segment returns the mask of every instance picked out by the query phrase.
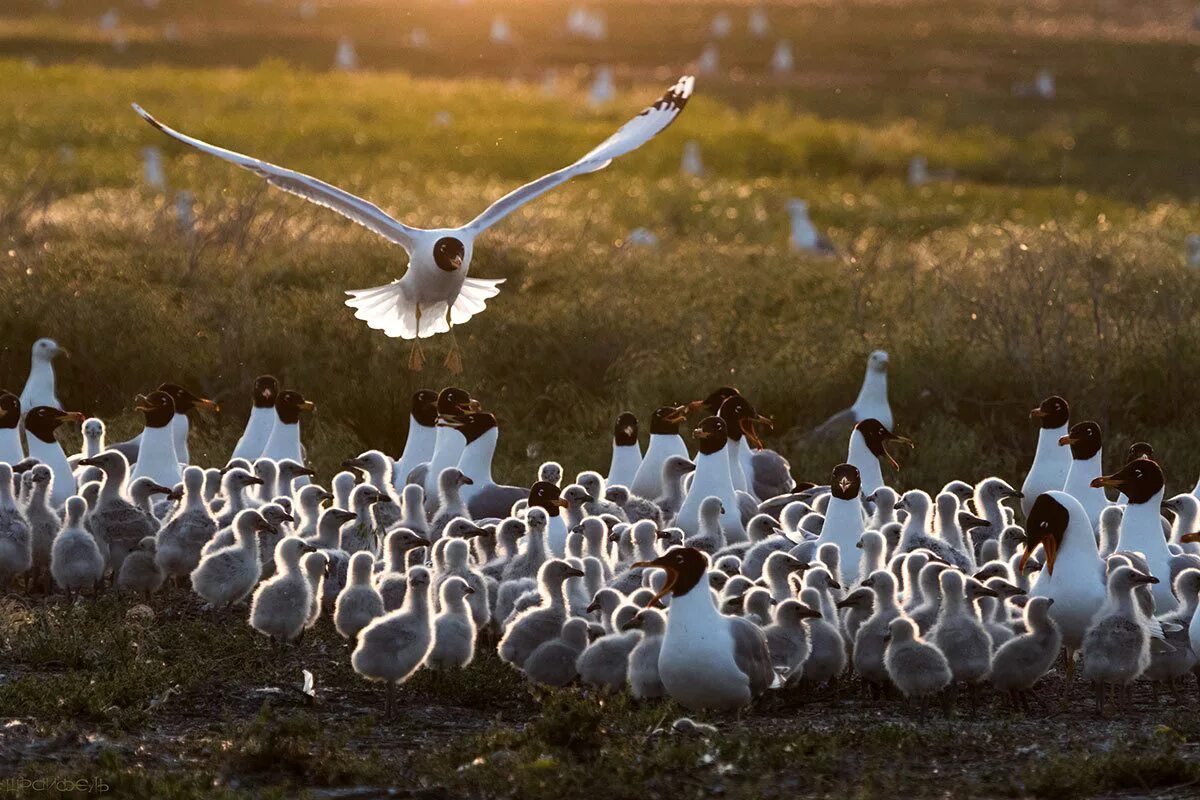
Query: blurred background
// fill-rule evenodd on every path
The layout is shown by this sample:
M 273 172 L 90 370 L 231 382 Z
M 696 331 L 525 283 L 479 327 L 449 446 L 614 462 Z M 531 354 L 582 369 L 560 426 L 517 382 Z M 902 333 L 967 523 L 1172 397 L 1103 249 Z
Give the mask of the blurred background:
M 403 220 L 425 226 L 461 223 L 514 186 L 573 161 L 687 71 L 697 74 L 696 99 L 670 131 L 601 173 L 574 181 L 516 213 L 479 241 L 471 274 L 509 279 L 485 312 L 460 329 L 468 387 L 502 418 L 498 475 L 524 483 L 542 458 L 560 459 L 570 471 L 607 463 L 611 420 L 626 407 L 646 420 L 654 406 L 703 397 L 715 384 L 734 383 L 778 424 L 767 443 L 791 457 L 797 476 L 821 481 L 845 453 L 844 442 L 812 443 L 803 434 L 854 399 L 868 352 L 888 349 L 898 430 L 919 442 L 894 481 L 899 486 L 1024 473 L 1037 436 L 1026 411 L 1049 391 L 1066 395 L 1077 418 L 1101 421 L 1113 469 L 1134 438 L 1154 443 L 1173 489 L 1191 489 L 1200 470 L 1194 392 L 1200 377 L 1200 160 L 1200 33 L 1195 2 L 845 0 L 841 2 L 458 0 L 398 2 L 387 0 L 7 0 L 0 9 L 0 294 L 0 385 L 20 391 L 34 338 L 51 335 L 75 354 L 60 366 L 60 395 L 69 406 L 112 419 L 114 437 L 137 432 L 132 395 L 170 379 L 221 399 L 224 413 L 195 423 L 203 463 L 223 463 L 242 427 L 253 376 L 271 371 L 320 405 L 306 436 L 319 470 L 371 446 L 399 453 L 412 390 L 451 381 L 439 364 L 447 343 L 435 338 L 425 372 L 407 371 L 408 345 L 369 330 L 342 305 L 343 290 L 376 285 L 402 273 L 404 253 L 334 215 L 273 191 L 231 166 L 180 148 L 140 122 L 128 108 L 135 101 L 182 131 L 314 175 L 366 196 Z M 833 252 L 808 247 L 809 222 Z

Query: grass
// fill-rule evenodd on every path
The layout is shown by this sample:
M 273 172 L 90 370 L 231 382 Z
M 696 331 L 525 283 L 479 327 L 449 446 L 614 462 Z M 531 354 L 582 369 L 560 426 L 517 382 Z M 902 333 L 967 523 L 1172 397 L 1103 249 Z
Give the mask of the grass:
M 612 416 L 703 396 L 714 384 L 735 383 L 778 423 L 767 443 L 789 455 L 798 476 L 820 480 L 844 455 L 843 443 L 807 443 L 802 434 L 853 398 L 867 352 L 881 346 L 893 354 L 891 393 L 900 431 L 920 443 L 893 481 L 907 488 L 998 474 L 1019 482 L 1033 447 L 1027 409 L 1052 390 L 1105 427 L 1111 468 L 1134 438 L 1153 442 L 1174 490 L 1190 489 L 1200 468 L 1189 396 L 1200 377 L 1200 287 L 1183 258 L 1184 237 L 1200 228 L 1196 45 L 1187 1 L 1144 7 L 1075 0 L 1029 7 L 1000 0 L 853 2 L 769 4 L 773 35 L 793 40 L 795 75 L 766 77 L 769 48 L 739 32 L 721 45 L 723 75 L 701 78 L 697 97 L 673 129 L 645 148 L 524 208 L 479 242 L 472 273 L 509 279 L 487 312 L 460 330 L 469 386 L 503 421 L 496 476 L 525 483 L 541 459 L 557 458 L 571 471 L 606 464 Z M 400 252 L 324 211 L 262 188 L 251 176 L 168 143 L 128 111 L 133 100 L 185 131 L 330 179 L 421 225 L 457 224 L 512 187 L 578 157 L 657 93 L 701 51 L 716 4 L 603 0 L 612 33 L 607 43 L 585 44 L 562 35 L 563 3 L 322 3 L 316 21 L 300 20 L 295 2 L 117 3 L 130 42 L 119 54 L 94 23 L 113 0 L 79 0 L 51 13 L 40 0 L 13 0 L 0 13 L 0 280 L 0 385 L 20 390 L 32 340 L 51 334 L 75 354 L 60 366 L 60 393 L 68 405 L 107 418 L 113 440 L 137 433 L 132 396 L 170 378 L 222 400 L 223 414 L 194 420 L 192 453 L 202 464 L 222 464 L 240 432 L 252 377 L 269 370 L 319 403 L 304 438 L 322 478 L 367 446 L 400 451 L 411 391 L 451 380 L 439 366 L 409 374 L 406 345 L 371 333 L 341 305 L 341 290 L 378 284 L 400 273 Z M 851 698 L 771 698 L 704 739 L 652 735 L 680 711 L 582 692 L 536 693 L 492 655 L 459 674 L 420 673 L 405 689 L 401 719 L 383 725 L 378 690 L 352 675 L 345 643 L 325 628 L 293 651 L 275 652 L 236 615 L 207 615 L 175 595 L 156 601 L 154 619 L 138 623 L 115 598 L 77 607 L 7 601 L 0 607 L 0 711 L 16 769 L 63 779 L 101 772 L 122 797 L 333 796 L 346 787 L 394 787 L 413 796 L 542 797 L 575 794 L 757 797 L 835 795 L 1072 797 L 1172 791 L 1196 781 L 1199 734 L 1190 712 L 1142 703 L 1133 718 L 1097 725 L 1081 699 L 1062 716 L 1033 720 L 1001 711 L 933 719 Z M 787 252 L 785 206 L 802 196 L 841 252 L 830 260 Z M 169 186 L 195 192 L 198 228 L 192 237 L 178 232 L 171 199 L 142 184 L 140 149 L 162 147 Z M 1058 75 L 1059 97 L 1050 103 L 1012 96 L 1011 86 L 1044 65 Z M 582 101 L 592 66 L 614 64 L 620 96 L 597 110 Z M 488 20 L 501 8 L 524 42 L 506 50 L 485 43 Z M 904 178 L 915 153 L 956 179 L 912 189 Z M 334 43 L 353 35 L 366 71 L 330 73 Z M 685 140 L 699 141 L 708 173 L 701 179 L 677 174 Z M 435 46 L 423 53 L 403 44 L 413 26 L 426 27 Z M 638 225 L 661 236 L 654 250 L 624 244 Z M 304 668 L 316 675 L 318 703 L 296 692 Z M 545 68 L 559 71 L 558 98 L 539 89 Z M 164 20 L 179 22 L 181 42 L 164 41 Z
M 536 691 L 492 654 L 483 654 L 463 673 L 419 673 L 401 692 L 400 712 L 394 721 L 380 720 L 381 692 L 349 672 L 348 649 L 323 620 L 300 646 L 281 652 L 250 632 L 241 615 L 205 613 L 187 596 L 171 592 L 156 599 L 153 625 L 122 625 L 130 605 L 111 597 L 66 610 L 60 601 L 8 602 L 0 611 L 1 713 L 11 754 L 9 776 L 53 781 L 95 779 L 122 797 L 333 797 L 340 793 L 400 791 L 422 797 L 543 798 L 602 793 L 621 800 L 659 793 L 688 797 L 894 796 L 1087 797 L 1126 792 L 1181 792 L 1200 777 L 1200 730 L 1190 707 L 1150 702 L 1141 689 L 1133 713 L 1111 721 L 1092 716 L 1089 691 L 1080 684 L 1068 708 L 1053 716 L 1012 714 L 1005 705 L 924 713 L 897 702 L 867 703 L 851 681 L 836 699 L 825 693 L 771 694 L 741 715 L 697 715 L 714 730 L 699 736 L 671 733 L 671 723 L 685 712 L 673 703 L 644 703 L 582 689 Z M 316 673 L 316 700 L 293 690 L 304 667 Z M 1042 694 L 1054 703 L 1058 678 Z
M 892 395 L 900 428 L 921 444 L 896 482 L 925 485 L 991 473 L 1018 477 L 1032 445 L 1026 410 L 1048 391 L 1058 391 L 1106 428 L 1114 451 L 1139 437 L 1156 444 L 1171 479 L 1188 488 L 1200 467 L 1180 404 L 1166 402 L 1200 379 L 1195 308 L 1200 292 L 1182 257 L 1182 241 L 1200 220 L 1195 202 L 1183 196 L 1144 206 L 1074 187 L 1015 186 L 979 170 L 1010 153 L 1052 172 L 1021 139 L 912 121 L 907 137 L 864 124 L 794 115 L 772 102 L 742 112 L 702 95 L 671 132 L 605 172 L 560 189 L 490 232 L 477 251 L 474 274 L 509 278 L 488 312 L 461 329 L 468 370 L 460 379 L 502 416 L 499 475 L 522 482 L 541 458 L 556 457 L 573 470 L 605 461 L 610 417 L 626 406 L 641 412 L 731 380 L 778 422 L 774 440 L 801 474 L 820 480 L 841 456 L 840 445 L 805 446 L 799 435 L 853 398 L 866 352 L 884 346 L 894 355 Z M 654 90 L 648 87 L 601 113 L 566 108 L 531 89 L 480 82 L 421 80 L 395 74 L 317 75 L 270 64 L 253 70 L 120 69 L 81 65 L 38 68 L 0 63 L 0 83 L 15 110 L 5 130 L 16 182 L 46 175 L 54 198 L 7 233 L 9 267 L 0 276 L 12 312 L 0 321 L 2 382 L 20 386 L 28 341 L 50 332 L 77 355 L 62 367 L 61 391 L 68 404 L 113 420 L 114 438 L 137 431 L 128 398 L 165 378 L 180 380 L 226 403 L 226 415 L 197 421 L 195 452 L 203 463 L 222 463 L 239 433 L 248 384 L 257 373 L 270 370 L 318 401 L 320 409 L 307 428 L 308 449 L 322 475 L 365 447 L 401 448 L 410 391 L 450 380 L 438 366 L 416 376 L 406 371 L 407 345 L 372 334 L 341 306 L 341 289 L 372 285 L 400 272 L 400 252 L 325 212 L 261 189 L 250 176 L 170 145 L 125 109 L 134 98 L 185 130 L 341 181 L 410 219 L 433 225 L 469 218 L 486 199 L 583 151 Z M 168 202 L 139 185 L 139 149 L 150 142 L 166 149 L 168 180 L 197 192 L 200 230 L 196 238 L 179 237 Z M 787 253 L 783 207 L 791 196 L 806 196 L 844 255 L 824 260 Z M 912 190 L 900 176 L 910 153 L 940 151 L 965 179 Z M 682 140 L 706 140 L 714 175 L 696 180 L 675 174 Z M 619 246 L 637 224 L 658 230 L 664 243 L 653 251 Z M 431 129 L 435 109 L 471 107 L 443 134 Z M 63 143 L 74 148 L 73 161 L 40 167 Z

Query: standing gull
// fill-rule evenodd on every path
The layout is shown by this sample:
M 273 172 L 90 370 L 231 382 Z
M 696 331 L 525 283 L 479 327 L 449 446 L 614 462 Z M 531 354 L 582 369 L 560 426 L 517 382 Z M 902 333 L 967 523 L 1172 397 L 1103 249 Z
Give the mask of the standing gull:
M 230 458 L 244 458 L 252 462 L 262 455 L 275 422 L 275 406 L 279 391 L 279 381 L 271 375 L 261 375 L 255 381 L 252 396 L 252 407 L 247 425 Z
M 41 338 L 34 343 L 31 350 L 31 367 L 27 381 L 20 397 L 22 410 L 27 413 L 32 409 L 39 406 L 47 406 L 63 411 L 63 405 L 56 395 L 55 376 L 52 360 L 59 355 L 69 355 L 66 350 L 57 344 L 53 339 Z
M 29 452 L 29 456 L 47 466 L 53 471 L 53 489 L 50 502 L 56 507 L 60 507 L 77 489 L 71 467 L 61 445 L 55 437 L 55 432 L 62 423 L 68 421 L 81 422 L 85 419 L 81 412 L 65 412 L 50 406 L 38 406 L 28 411 L 25 421 Z
M 831 498 L 827 507 L 825 520 L 817 541 L 819 545 L 829 543 L 836 545 L 840 553 L 839 578 L 844 585 L 851 586 L 857 577 L 861 558 L 863 553 L 858 544 L 864 532 L 864 521 L 861 500 L 861 486 L 859 472 L 852 464 L 842 464 L 834 468 L 831 477 Z
M 872 418 L 878 421 L 889 430 L 893 428 L 894 421 L 887 395 L 887 374 L 889 363 L 889 357 L 887 352 L 881 350 L 871 353 L 868 359 L 864 379 L 857 398 L 852 406 L 832 416 L 811 432 L 810 436 L 816 438 L 828 438 L 840 435 L 862 420 Z
M 390 718 L 393 713 L 395 684 L 405 681 L 424 664 L 434 644 L 433 618 L 430 599 L 431 575 L 425 567 L 415 567 L 408 572 L 406 592 L 403 605 L 397 610 L 375 619 L 361 631 L 351 660 L 354 670 L 368 679 L 386 682 L 385 716 Z
M 1066 436 L 1060 439 L 1060 446 L 1069 446 L 1072 459 L 1063 490 L 1077 499 L 1087 513 L 1093 529 L 1097 529 L 1101 511 L 1110 504 L 1102 486 L 1092 484 L 1094 480 L 1102 475 L 1102 438 L 1100 426 L 1096 422 L 1087 421 L 1073 425 Z
M 1047 597 L 1055 601 L 1050 608 L 1050 616 L 1060 629 L 1067 656 L 1068 671 L 1073 670 L 1074 652 L 1080 648 L 1093 617 L 1106 599 L 1105 566 L 1099 554 L 1089 518 L 1077 499 L 1063 491 L 1051 491 L 1042 494 L 1034 502 L 1027 521 L 1027 534 L 1018 569 L 1023 572 L 1027 562 L 1040 544 L 1044 551 L 1044 564 L 1029 592 L 1029 597 Z
M 452 325 L 462 324 L 484 309 L 486 300 L 496 295 L 501 281 L 467 278 L 475 238 L 524 204 L 576 176 L 603 169 L 616 158 L 638 148 L 663 131 L 681 113 L 693 91 L 694 79 L 686 75 L 649 107 L 576 162 L 517 189 L 495 202 L 473 220 L 460 228 L 425 230 L 404 225 L 368 202 L 315 178 L 205 143 L 164 126 L 135 104 L 133 109 L 158 130 L 186 144 L 254 172 L 273 185 L 342 214 L 405 249 L 409 256 L 409 268 L 402 278 L 376 288 L 351 292 L 347 304 L 357 309 L 356 316 L 389 336 L 416 339 L 450 331 Z M 418 369 L 423 363 L 419 348 L 414 350 L 410 365 Z M 455 366 L 458 354 L 453 349 L 447 360 L 450 366 Z
M 300 439 L 300 416 L 302 412 L 311 412 L 316 408 L 315 403 L 305 399 L 298 391 L 286 390 L 279 394 L 275 406 L 276 418 L 261 457 L 279 461 L 285 459 L 291 459 L 300 463 L 304 462 L 303 450 Z
M 659 662 L 660 679 L 667 695 L 689 709 L 733 710 L 747 705 L 769 687 L 775 677 L 766 638 L 761 629 L 747 619 L 721 615 L 708 586 L 708 558 L 693 548 L 679 547 L 652 561 L 638 562 L 633 566 L 662 569 L 667 573 L 667 581 L 650 603 L 670 594 L 671 601 Z
M 755 453 L 763 451 L 762 443 L 755 426 L 764 425 L 769 428 L 773 426 L 769 419 L 759 414 L 745 397 L 738 394 L 724 399 L 715 413 L 725 421 L 729 440 L 725 448 L 730 460 L 730 473 L 735 489 L 749 494 L 758 501 L 755 491 Z
M 1023 496 L 1021 503 L 1023 515 L 1028 515 L 1037 496 L 1047 491 L 1060 490 L 1064 487 L 1071 464 L 1070 452 L 1060 446 L 1060 440 L 1068 435 L 1069 405 L 1064 398 L 1052 394 L 1030 412 L 1030 418 L 1039 420 L 1040 429 L 1033 463 L 1022 487 Z
M 135 480 L 141 477 L 147 477 L 160 484 L 171 487 L 182 481 L 182 473 L 171 424 L 175 415 L 175 405 L 171 396 L 163 391 L 155 391 L 137 398 L 136 410 L 144 415 L 145 427 L 142 433 L 130 479 Z
M 847 462 L 857 467 L 861 476 L 862 491 L 867 494 L 872 494 L 885 485 L 880 466 L 880 459 L 886 459 L 894 469 L 899 469 L 899 465 L 885 447 L 888 442 L 895 441 L 915 448 L 913 441 L 892 432 L 876 419 L 868 418 L 855 424 L 850 440 Z
M 545 541 L 548 553 L 554 558 L 563 558 L 566 553 L 567 528 L 561 511 L 568 506 L 567 501 L 561 498 L 559 488 L 551 483 L 540 480 L 530 488 L 528 495 L 528 509 L 542 508 L 548 516 Z
M 33 564 L 33 545 L 30 527 L 20 509 L 13 493 L 13 474 L 11 465 L 0 463 L 0 592 L 7 592 L 12 578 L 28 572 Z
M 175 413 L 171 421 L 171 426 L 177 455 L 180 462 L 186 464 L 191 462 L 188 444 L 188 436 L 190 431 L 189 412 L 197 408 L 203 408 L 215 412 L 219 411 L 219 407 L 213 400 L 196 395 L 179 384 L 163 383 L 157 389 L 170 395 L 174 403 Z
M 465 435 L 452 423 L 465 414 L 481 410 L 480 404 L 471 398 L 470 394 L 461 388 L 451 386 L 440 390 L 436 400 L 437 421 L 433 449 L 425 471 L 424 484 L 427 511 L 431 513 L 435 510 L 438 500 L 438 477 L 444 469 L 457 466 L 466 444 Z
M 473 519 L 504 518 L 509 514 L 514 503 L 528 496 L 528 490 L 521 487 L 497 485 L 492 476 L 492 463 L 498 439 L 497 421 L 494 415 L 486 412 L 472 412 L 445 424 L 457 427 L 468 441 L 458 462 L 458 469 L 473 481 L 460 490 Z
M 806 201 L 798 199 L 791 199 L 788 204 L 791 226 L 789 245 L 792 251 L 817 253 L 824 255 L 834 254 L 836 251 L 831 241 L 824 235 L 819 232 L 809 216 L 808 205 Z
M 395 491 L 400 492 L 407 483 L 409 474 L 420 464 L 429 462 L 433 455 L 436 436 L 437 408 L 437 395 L 429 389 L 420 389 L 412 395 L 408 434 L 403 452 L 393 469 L 393 484 Z
M 638 419 L 633 413 L 627 411 L 620 414 L 615 422 L 610 465 L 605 482 L 608 486 L 617 485 L 629 487 L 635 478 L 642 461 L 642 455 L 638 440 Z
M 663 495 L 663 466 L 669 457 L 678 456 L 687 459 L 689 454 L 685 442 L 679 434 L 679 425 L 687 419 L 687 406 L 664 406 L 655 410 L 651 416 L 649 445 L 629 488 L 634 495 L 653 500 Z
M 188 437 L 190 429 L 190 424 L 187 414 L 196 407 L 204 407 L 215 411 L 219 410 L 217 404 L 209 399 L 199 397 L 178 384 L 168 383 L 159 384 L 156 391 L 165 393 L 172 398 L 174 412 L 170 421 L 171 433 L 177 458 L 180 463 L 185 464 L 190 463 L 190 456 L 188 446 Z M 112 445 L 112 449 L 118 449 L 132 465 L 139 460 L 142 433 L 130 440 Z
M 1149 574 L 1159 580 L 1152 587 L 1155 615 L 1161 615 L 1174 610 L 1178 604 L 1172 589 L 1172 575 L 1170 565 L 1171 553 L 1162 532 L 1161 509 L 1164 493 L 1164 475 L 1158 464 L 1150 459 L 1139 458 L 1129 462 L 1124 468 L 1114 474 L 1095 478 L 1093 486 L 1117 488 L 1128 497 L 1128 503 L 1121 520 L 1117 550 L 1141 553 L 1149 568 Z
M 729 467 L 729 460 L 726 454 L 727 432 L 726 424 L 720 417 L 710 416 L 703 420 L 693 433 L 699 448 L 696 460 L 695 476 L 673 524 L 690 536 L 699 532 L 699 506 L 706 497 L 712 496 L 720 499 L 724 508 L 721 517 L 721 527 L 729 543 L 745 541 L 746 533 L 740 516 Z

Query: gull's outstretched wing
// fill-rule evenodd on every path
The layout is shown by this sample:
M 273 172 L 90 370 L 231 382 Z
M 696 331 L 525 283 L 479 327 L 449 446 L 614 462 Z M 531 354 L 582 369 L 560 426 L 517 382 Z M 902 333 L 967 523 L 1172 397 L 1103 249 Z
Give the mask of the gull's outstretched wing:
M 411 254 L 415 235 L 419 230 L 402 224 L 371 203 L 343 190 L 310 176 L 212 145 L 181 133 L 161 123 L 139 106 L 133 103 L 133 108 L 145 121 L 165 134 L 194 148 L 242 167 L 267 180 L 271 185 L 330 209 L 365 227 L 386 239 L 404 248 Z
M 488 228 L 521 206 L 553 188 L 578 175 L 594 172 L 604 168 L 614 159 L 638 148 L 663 131 L 679 116 L 693 92 L 694 80 L 693 76 L 684 76 L 660 98 L 619 129 L 602 143 L 573 164 L 520 187 L 501 198 L 464 227 L 474 235 Z

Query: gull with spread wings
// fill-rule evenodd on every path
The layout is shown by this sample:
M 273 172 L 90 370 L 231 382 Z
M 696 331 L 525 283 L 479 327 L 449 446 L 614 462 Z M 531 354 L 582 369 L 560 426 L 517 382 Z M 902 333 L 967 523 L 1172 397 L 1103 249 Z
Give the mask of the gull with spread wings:
M 466 225 L 456 228 L 429 230 L 406 226 L 369 202 L 316 178 L 203 142 L 165 126 L 135 103 L 132 108 L 147 122 L 169 136 L 195 148 L 249 170 L 276 187 L 337 212 L 406 250 L 410 261 L 404 276 L 376 288 L 349 291 L 347 305 L 356 309 L 355 316 L 388 336 L 415 340 L 410 366 L 420 370 L 423 358 L 418 340 L 449 331 L 485 309 L 486 300 L 496 295 L 503 280 L 468 277 L 475 238 L 527 202 L 574 177 L 603 169 L 614 159 L 640 147 L 668 127 L 680 115 L 694 89 L 694 77 L 684 75 L 665 94 L 575 163 L 546 175 L 503 196 Z M 461 362 L 456 342 L 447 357 L 447 366 L 455 370 Z

